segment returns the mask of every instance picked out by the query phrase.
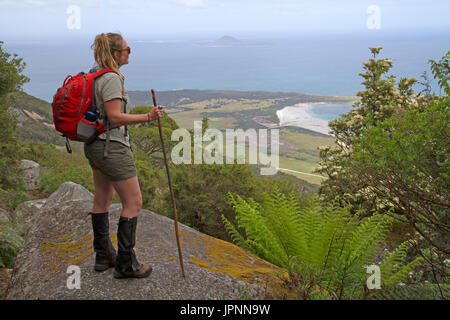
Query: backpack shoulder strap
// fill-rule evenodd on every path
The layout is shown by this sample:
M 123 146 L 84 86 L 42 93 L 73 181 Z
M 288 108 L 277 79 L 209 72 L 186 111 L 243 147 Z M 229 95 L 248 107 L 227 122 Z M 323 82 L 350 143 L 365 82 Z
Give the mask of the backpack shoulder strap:
M 91 69 L 90 72 L 92 75 L 92 108 L 96 110 L 97 106 L 95 98 L 95 80 L 105 74 L 111 72 L 118 74 L 114 69 L 103 69 L 96 72 L 95 69 Z M 122 88 L 122 97 L 124 93 L 123 85 Z
M 91 71 L 93 73 L 92 92 L 92 96 L 93 102 L 92 106 L 96 111 L 97 106 L 95 100 L 95 79 L 96 79 L 106 73 L 111 72 L 118 74 L 114 69 L 103 69 L 96 72 L 93 68 Z M 110 129 L 118 128 L 120 126 L 116 125 L 112 127 L 110 125 L 110 121 L 108 120 L 106 112 L 105 113 L 105 125 L 106 139 L 103 157 L 106 158 L 108 155 L 109 146 L 110 142 Z M 124 92 L 124 86 L 122 83 L 122 98 L 123 100 Z M 127 126 L 125 126 L 125 133 L 127 133 Z
M 110 123 L 106 118 L 106 139 L 104 151 L 103 157 L 106 158 L 107 158 L 108 154 L 108 152 L 110 141 Z

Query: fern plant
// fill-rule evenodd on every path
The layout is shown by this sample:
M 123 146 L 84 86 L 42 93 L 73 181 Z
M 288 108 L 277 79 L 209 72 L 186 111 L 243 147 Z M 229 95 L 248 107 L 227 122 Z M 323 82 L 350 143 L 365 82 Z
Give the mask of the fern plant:
M 369 298 L 369 299 L 373 300 L 377 299 L 378 300 L 382 299 L 387 300 L 450 300 L 450 284 L 443 284 L 421 283 L 423 284 L 401 285 L 390 286 L 385 289 L 374 292 Z
M 360 222 L 359 216 L 350 214 L 351 207 L 341 207 L 337 198 L 332 204 L 322 205 L 317 197 L 313 196 L 301 203 L 296 200 L 294 193 L 285 196 L 276 186 L 270 194 L 265 194 L 263 203 L 259 204 L 251 198 L 244 200 L 238 195 L 227 194 L 227 200 L 236 213 L 236 220 L 234 224 L 222 216 L 223 223 L 233 242 L 243 248 L 278 266 L 288 269 L 292 281 L 296 282 L 300 296 L 306 299 L 320 298 L 337 299 L 351 299 L 364 297 L 367 293 L 366 282 L 368 277 L 366 267 L 375 263 L 374 259 L 391 228 L 393 217 L 387 214 L 376 214 Z M 404 262 L 408 245 L 406 241 L 387 256 L 380 264 L 381 276 L 381 283 L 384 287 L 404 281 L 415 266 L 423 261 L 420 257 L 407 264 Z

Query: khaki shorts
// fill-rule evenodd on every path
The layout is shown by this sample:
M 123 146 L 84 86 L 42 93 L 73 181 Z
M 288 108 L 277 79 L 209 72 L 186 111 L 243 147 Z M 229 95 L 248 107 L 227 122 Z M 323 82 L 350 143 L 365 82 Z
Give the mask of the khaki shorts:
M 116 141 L 110 141 L 108 151 L 108 156 L 105 158 L 103 157 L 105 145 L 105 140 L 96 139 L 93 143 L 84 145 L 84 151 L 86 158 L 87 158 L 92 169 L 101 171 L 106 178 L 111 181 L 118 181 L 127 179 L 136 176 L 137 174 L 132 151 L 128 146 Z

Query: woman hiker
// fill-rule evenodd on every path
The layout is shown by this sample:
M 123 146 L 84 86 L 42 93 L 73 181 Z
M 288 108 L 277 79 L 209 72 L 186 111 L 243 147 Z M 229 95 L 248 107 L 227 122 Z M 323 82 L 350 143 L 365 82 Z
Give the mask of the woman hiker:
M 135 165 L 130 145 L 127 125 L 149 122 L 161 117 L 162 107 L 154 108 L 147 114 L 127 114 L 129 103 L 128 95 L 124 87 L 124 78 L 118 69 L 123 65 L 127 64 L 131 50 L 126 41 L 120 34 L 114 33 L 101 34 L 96 36 L 93 46 L 96 65 L 96 71 L 107 68 L 113 69 L 118 72 L 107 72 L 95 80 L 95 96 L 99 121 L 111 129 L 101 134 L 94 142 L 85 144 L 84 152 L 92 168 L 95 189 L 93 208 L 91 213 L 94 236 L 93 246 L 96 253 L 94 270 L 103 271 L 111 267 L 115 267 L 114 278 L 141 278 L 148 277 L 153 269 L 150 265 L 138 263 L 134 250 L 136 233 L 137 217 L 142 205 L 142 198 Z M 114 195 L 114 189 L 119 194 L 123 207 L 119 221 L 117 234 L 118 248 L 117 255 L 109 237 L 109 208 Z

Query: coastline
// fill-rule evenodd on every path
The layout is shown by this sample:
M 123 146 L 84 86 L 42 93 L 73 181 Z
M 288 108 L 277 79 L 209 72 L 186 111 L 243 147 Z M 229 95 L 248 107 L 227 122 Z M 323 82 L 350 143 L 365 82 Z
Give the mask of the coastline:
M 331 136 L 333 135 L 329 134 L 330 129 L 328 125 L 328 121 L 326 120 L 315 117 L 308 112 L 314 105 L 323 104 L 327 104 L 324 102 L 319 102 L 315 103 L 314 102 L 310 103 L 299 103 L 292 106 L 288 106 L 281 109 L 276 112 L 279 119 L 279 127 L 290 126 L 294 126 L 303 128 Z

